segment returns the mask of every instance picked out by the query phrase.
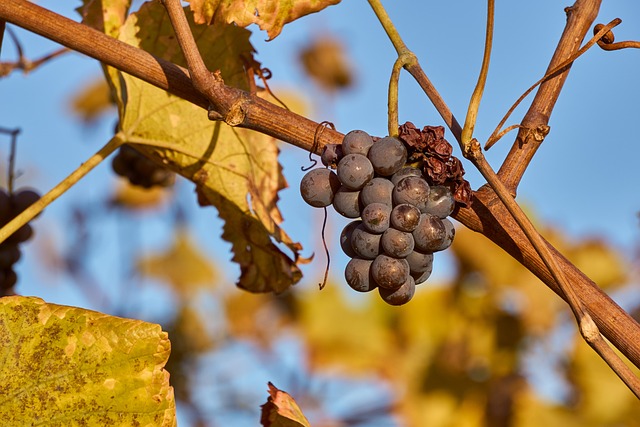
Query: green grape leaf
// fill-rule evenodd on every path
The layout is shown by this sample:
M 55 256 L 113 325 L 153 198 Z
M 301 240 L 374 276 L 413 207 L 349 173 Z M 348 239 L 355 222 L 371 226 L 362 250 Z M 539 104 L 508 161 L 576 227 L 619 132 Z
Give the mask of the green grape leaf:
M 302 275 L 297 264 L 303 260 L 297 256 L 302 247 L 292 240 L 279 225 L 282 220 L 277 204 L 279 191 L 287 186 L 278 159 L 278 148 L 273 138 L 244 129 L 233 128 L 223 123 L 209 121 L 206 112 L 190 103 L 125 74 L 120 74 L 120 127 L 126 136 L 126 140 L 146 155 L 194 182 L 201 205 L 213 205 L 225 222 L 223 238 L 232 243 L 234 261 L 240 263 L 241 273 L 238 286 L 252 292 L 281 292 L 300 280 Z M 206 64 L 212 70 L 219 70 L 226 84 L 245 89 L 249 86 L 243 61 L 252 58 L 253 48 L 249 42 L 250 32 L 234 25 L 199 26 L 189 22 Z M 180 65 L 184 60 L 163 7 L 159 3 L 150 2 L 143 5 L 139 11 L 129 16 L 120 33 L 120 39 Z M 293 256 L 286 255 L 275 243 L 283 243 Z
M 84 309 L 47 303 L 39 298 L 13 296 L 0 298 L 0 418 L 2 425 L 93 426 L 176 426 L 174 392 L 169 383 L 169 373 L 163 368 L 170 354 L 170 344 L 167 334 L 157 325 L 135 320 L 120 318 Z
M 270 382 L 268 383 L 269 391 L 269 396 L 267 402 L 261 406 L 262 410 L 261 419 L 261 425 L 265 427 L 309 427 L 311 426 L 293 398 L 287 393 L 277 388 Z
M 189 297 L 198 286 L 212 287 L 215 283 L 216 272 L 209 260 L 205 258 L 192 241 L 186 230 L 178 229 L 172 246 L 163 252 L 146 256 L 137 261 L 137 270 L 142 275 L 162 280 L 170 284 L 179 295 Z
M 286 24 L 306 15 L 320 11 L 329 6 L 338 4 L 341 0 L 246 0 L 242 1 L 220 0 L 189 0 L 197 23 L 202 24 L 232 23 L 242 27 L 255 23 L 263 30 L 267 31 L 270 41 L 278 36 Z

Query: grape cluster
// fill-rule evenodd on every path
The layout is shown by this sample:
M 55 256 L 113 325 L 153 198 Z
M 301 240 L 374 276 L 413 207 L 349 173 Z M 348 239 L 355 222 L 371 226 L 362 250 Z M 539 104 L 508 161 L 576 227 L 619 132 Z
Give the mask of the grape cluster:
M 455 201 L 451 189 L 444 185 L 429 185 L 428 178 L 418 165 L 407 164 L 408 156 L 407 148 L 401 139 L 389 136 L 375 140 L 364 131 L 354 130 L 345 135 L 341 145 L 326 145 L 321 157 L 326 168 L 317 168 L 310 171 L 303 177 L 300 186 L 301 195 L 308 204 L 315 207 L 333 206 L 338 213 L 354 220 L 343 229 L 340 238 L 341 249 L 351 258 L 345 269 L 345 278 L 350 287 L 359 292 L 368 292 L 377 288 L 383 300 L 392 305 L 403 305 L 413 297 L 416 285 L 422 283 L 428 279 L 432 271 L 434 252 L 442 251 L 451 245 L 455 232 L 452 222 L 447 218 L 455 209 Z
M 17 283 L 17 275 L 13 268 L 15 263 L 21 258 L 20 244 L 30 239 L 33 234 L 33 229 L 29 224 L 25 224 L 3 242 L 0 245 L 0 295 L 4 295 L 9 290 Z M 6 224 L 38 200 L 40 196 L 38 193 L 30 189 L 23 189 L 11 194 L 0 188 L 0 227 Z
M 148 189 L 156 186 L 163 187 L 170 187 L 175 181 L 175 176 L 173 172 L 155 163 L 128 145 L 122 145 L 112 162 L 112 170 L 118 175 L 127 178 L 131 184 Z

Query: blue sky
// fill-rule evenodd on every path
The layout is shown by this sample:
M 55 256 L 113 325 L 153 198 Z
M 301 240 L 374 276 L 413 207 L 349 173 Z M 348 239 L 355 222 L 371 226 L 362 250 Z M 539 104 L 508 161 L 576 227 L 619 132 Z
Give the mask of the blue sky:
M 640 169 L 636 165 L 640 152 L 639 138 L 633 128 L 638 116 L 640 53 L 636 50 L 605 52 L 596 47 L 585 54 L 574 66 L 550 122 L 551 131 L 528 170 L 519 189 L 518 199 L 529 206 L 538 218 L 565 231 L 569 236 L 603 236 L 629 253 L 637 243 L 640 200 L 634 184 L 640 181 Z M 279 38 L 266 43 L 267 34 L 251 27 L 258 60 L 273 71 L 272 88 L 295 89 L 307 100 L 313 119 L 333 121 L 341 132 L 362 128 L 375 135 L 386 134 L 386 100 L 388 79 L 395 52 L 366 1 L 346 1 L 286 26 Z M 25 172 L 18 183 L 46 190 L 69 173 L 108 140 L 114 119 L 101 120 L 94 129 L 84 129 L 67 109 L 69 96 L 101 73 L 96 62 L 76 53 L 64 56 L 27 76 L 16 73 L 0 82 L 2 126 L 23 128 L 18 155 L 20 169 Z M 389 13 L 410 49 L 416 53 L 423 67 L 461 123 L 482 57 L 486 6 L 481 2 L 460 2 L 386 2 Z M 563 7 L 553 0 L 534 2 L 511 2 L 497 4 L 492 64 L 476 128 L 476 137 L 483 142 L 515 99 L 543 74 L 565 22 Z M 355 88 L 330 97 L 316 88 L 305 76 L 296 59 L 300 49 L 312 39 L 325 33 L 343 40 L 357 78 Z M 311 252 L 318 237 L 308 232 L 307 223 L 320 221 L 320 212 L 303 204 L 296 188 L 301 177 L 300 166 L 308 163 L 305 152 L 282 144 L 282 163 L 291 188 L 281 193 L 286 230 Z M 48 209 L 37 227 L 64 241 L 65 234 L 61 216 L 69 204 L 97 201 L 114 186 L 110 167 L 105 163 Z M 400 121 L 412 121 L 419 126 L 443 124 L 441 120 L 410 76 L 403 72 L 400 87 Z M 624 21 L 615 31 L 618 40 L 640 38 L 640 4 L 632 1 L 604 2 L 598 22 L 607 22 L 618 16 Z M 218 240 L 220 225 L 213 210 L 193 210 L 191 215 L 202 244 L 214 253 L 228 259 L 228 246 Z M 17 32 L 30 58 L 50 51 L 56 46 L 40 37 L 21 31 Z M 514 139 L 511 132 L 486 155 L 496 170 Z M 41 5 L 77 19 L 72 3 L 40 1 Z M 464 163 L 473 189 L 484 183 L 470 164 Z M 335 255 L 332 273 L 339 278 L 346 260 Z M 15 53 L 8 38 L 4 38 L 3 60 L 10 60 Z M 161 244 L 156 233 L 148 231 L 144 241 L 152 247 Z M 436 262 L 435 275 L 447 273 L 447 260 Z M 333 214 L 330 226 L 339 230 L 346 221 Z M 507 123 L 515 123 L 526 111 L 521 106 Z M 115 249 L 114 243 L 105 236 L 105 247 Z M 228 278 L 233 281 L 237 270 L 232 269 Z M 145 224 L 153 224 L 153 218 L 147 218 Z M 315 274 L 321 267 L 310 267 Z

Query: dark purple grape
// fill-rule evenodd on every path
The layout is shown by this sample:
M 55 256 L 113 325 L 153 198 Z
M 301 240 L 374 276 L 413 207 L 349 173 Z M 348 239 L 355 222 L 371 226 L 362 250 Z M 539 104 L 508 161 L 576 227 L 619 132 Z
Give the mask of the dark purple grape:
M 17 245 L 12 245 L 4 243 L 5 244 L 0 245 L 0 269 L 4 270 L 12 267 L 21 257 L 21 252 Z
M 385 204 L 379 203 L 373 203 L 368 205 L 362 210 L 361 215 L 364 227 L 371 233 L 380 234 L 387 230 L 389 227 L 390 221 L 391 207 Z
M 429 213 L 439 217 L 439 218 L 443 219 L 449 216 L 454 211 L 455 203 L 451 190 L 445 186 L 432 186 L 430 189 L 428 202 L 424 213 Z
M 405 146 L 399 139 L 392 137 L 386 137 L 380 139 L 373 144 L 369 151 L 368 156 L 376 173 L 382 176 L 391 176 L 406 164 L 407 157 L 407 152 Z
M 445 241 L 447 237 L 447 232 L 442 219 L 430 214 L 422 214 L 417 228 L 412 233 L 414 238 L 416 250 L 425 253 L 437 251 Z
M 426 181 L 422 177 L 412 176 L 402 178 L 394 188 L 392 196 L 394 205 L 405 204 L 409 204 L 415 206 L 424 214 L 429 198 L 430 187 Z
M 392 207 L 392 193 L 394 186 L 392 182 L 385 178 L 379 177 L 374 178 L 365 185 L 361 191 L 361 200 L 363 207 L 372 203 L 382 203 Z
M 340 187 L 340 182 L 336 174 L 329 169 L 323 168 L 317 168 L 311 170 L 305 174 L 300 183 L 300 192 L 305 202 L 314 207 L 325 207 L 330 205 L 333 201 L 334 196 Z
M 342 185 L 335 194 L 333 201 L 333 206 L 336 211 L 343 216 L 349 218 L 357 218 L 360 216 L 361 206 L 359 199 L 360 191 L 353 191 Z
M 368 158 L 361 154 L 350 154 L 343 157 L 338 164 L 337 169 L 337 174 L 342 184 L 352 190 L 359 190 L 374 177 L 374 170 L 372 165 Z
M 7 238 L 6 242 L 12 244 L 17 244 L 22 243 L 30 239 L 33 235 L 33 228 L 29 224 L 25 224 L 10 236 Z
M 351 238 L 351 244 L 354 251 L 359 258 L 374 260 L 380 253 L 380 244 L 381 234 L 374 234 L 367 231 L 362 223 L 352 231 Z
M 340 245 L 343 251 L 348 257 L 353 258 L 357 257 L 357 253 L 353 249 L 351 242 L 351 239 L 353 231 L 356 228 L 363 222 L 361 221 L 352 221 L 344 227 L 341 233 L 340 238 Z
M 412 277 L 413 277 L 416 285 L 422 284 L 423 283 L 427 281 L 431 275 L 432 271 L 432 269 L 430 269 L 423 272 L 420 272 L 410 273 Z
M 342 146 L 339 144 L 327 144 L 323 149 L 321 156 L 321 161 L 323 165 L 335 168 L 343 156 Z
M 388 228 L 383 234 L 381 240 L 381 246 L 384 252 L 388 255 L 395 258 L 404 258 L 412 252 L 414 248 L 414 240 L 412 234 L 394 229 L 395 228 Z
M 373 261 L 357 258 L 353 258 L 348 263 L 345 269 L 345 278 L 350 287 L 356 291 L 361 292 L 368 292 L 376 288 L 377 286 L 373 280 L 371 280 L 370 267 Z
M 433 252 L 441 251 L 447 249 L 452 243 L 455 236 L 455 228 L 452 222 L 448 218 L 441 219 L 441 220 L 445 229 L 444 236 L 443 240 L 438 246 L 433 249 Z
M 418 208 L 409 204 L 399 204 L 393 208 L 390 218 L 391 226 L 401 231 L 412 232 L 418 225 L 421 214 Z
M 434 258 L 433 253 L 422 253 L 414 250 L 405 257 L 409 265 L 411 273 L 422 273 L 426 271 L 431 272 L 433 267 L 433 260 Z
M 404 166 L 398 171 L 392 175 L 390 179 L 393 184 L 397 185 L 399 181 L 406 177 L 411 176 L 415 176 L 422 177 L 422 172 L 418 169 L 412 166 Z
M 385 255 L 378 255 L 374 260 L 371 266 L 372 277 L 378 286 L 389 289 L 397 289 L 406 281 L 410 274 L 409 266 L 406 260 L 395 258 Z
M 8 194 L 4 189 L 0 189 L 0 224 L 3 225 L 9 222 L 13 218 L 10 198 Z
M 388 289 L 379 287 L 379 293 L 382 299 L 388 304 L 395 306 L 403 305 L 410 301 L 413 297 L 415 293 L 415 282 L 413 277 L 408 276 L 406 281 L 397 289 Z
M 371 136 L 364 131 L 360 130 L 354 130 L 347 133 L 344 137 L 342 143 L 342 147 L 344 155 L 353 154 L 361 154 L 366 156 L 368 153 L 370 148 L 373 144 L 373 140 Z
M 0 289 L 8 290 L 15 286 L 17 282 L 17 275 L 13 269 L 9 268 L 8 269 L 0 270 Z

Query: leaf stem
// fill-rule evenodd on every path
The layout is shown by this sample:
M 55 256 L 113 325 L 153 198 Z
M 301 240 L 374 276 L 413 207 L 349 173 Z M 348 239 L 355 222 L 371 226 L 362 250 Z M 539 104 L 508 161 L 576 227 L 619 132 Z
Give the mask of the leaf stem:
M 400 56 L 394 63 L 390 78 L 388 94 L 388 136 L 397 136 L 398 134 L 399 123 L 398 112 L 398 89 L 400 73 L 404 64 L 403 57 L 405 56 Z
M 121 145 L 123 142 L 117 134 L 104 146 L 79 167 L 43 196 L 37 201 L 13 219 L 0 229 L 0 244 L 4 241 L 21 227 L 29 222 L 46 208 L 51 203 L 63 194 L 99 164 Z
M 492 46 L 492 42 L 494 23 L 494 0 L 488 0 L 487 5 L 487 19 L 485 41 L 483 60 L 477 83 L 471 97 L 461 137 L 463 143 L 467 143 L 471 141 L 477 118 L 477 115 L 484 90 L 489 67 Z
M 380 0 L 368 0 L 370 5 L 384 29 L 397 52 L 399 57 L 409 51 L 392 21 L 382 4 Z

